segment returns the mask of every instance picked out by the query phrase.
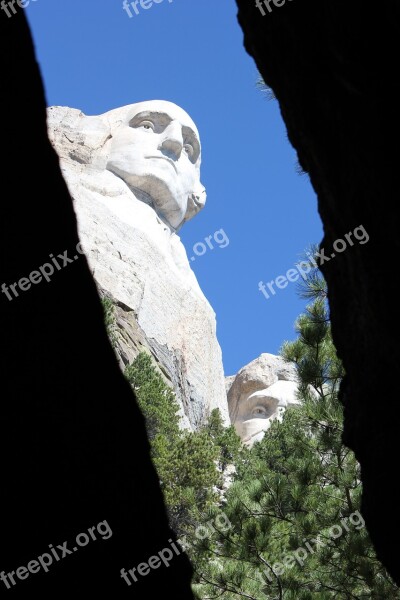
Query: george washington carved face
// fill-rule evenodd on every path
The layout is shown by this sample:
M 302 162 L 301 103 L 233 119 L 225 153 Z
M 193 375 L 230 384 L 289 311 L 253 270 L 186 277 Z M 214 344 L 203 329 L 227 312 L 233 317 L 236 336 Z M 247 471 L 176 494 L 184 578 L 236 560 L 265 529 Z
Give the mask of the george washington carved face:
M 107 169 L 122 179 L 138 198 L 151 205 L 167 224 L 176 231 L 186 221 L 193 217 L 205 204 L 205 189 L 200 182 L 201 147 L 197 128 L 187 113 L 175 104 L 165 101 L 150 101 L 134 104 L 128 107 L 121 122 L 112 137 L 111 148 L 107 164 Z

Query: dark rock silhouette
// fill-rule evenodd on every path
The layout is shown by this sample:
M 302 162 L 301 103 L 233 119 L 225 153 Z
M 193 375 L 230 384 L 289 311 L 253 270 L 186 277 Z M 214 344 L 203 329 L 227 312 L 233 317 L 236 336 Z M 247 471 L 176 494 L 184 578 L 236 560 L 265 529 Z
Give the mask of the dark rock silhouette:
M 144 423 L 130 388 L 123 378 L 106 335 L 100 301 L 85 259 L 76 250 L 78 238 L 72 203 L 58 166 L 58 160 L 47 138 L 44 94 L 28 28 L 22 10 L 10 18 L 0 10 L 0 25 L 2 144 L 1 182 L 2 188 L 0 285 L 6 284 L 0 296 L 1 334 L 1 454 L 2 458 L 1 501 L 0 572 L 10 573 L 22 567 L 67 541 L 72 554 L 59 561 L 54 560 L 47 573 L 42 570 L 24 579 L 13 576 L 17 584 L 9 588 L 0 580 L 1 595 L 26 598 L 37 592 L 41 598 L 84 597 L 96 598 L 101 592 L 104 597 L 161 598 L 169 594 L 175 598 L 190 599 L 191 568 L 185 554 L 175 555 L 168 568 L 162 565 L 128 586 L 120 575 L 120 568 L 132 569 L 169 546 L 173 536 L 168 526 L 160 489 L 150 458 Z M 114 534 L 108 539 L 91 540 L 74 553 L 75 537 L 105 520 Z M 22 280 L 47 263 L 52 264 L 52 257 L 59 262 L 49 282 L 31 283 Z M 17 281 L 26 289 L 11 287 Z
M 328 283 L 334 341 L 347 373 L 341 388 L 341 397 L 345 411 L 344 442 L 354 450 L 361 465 L 364 490 L 362 510 L 378 555 L 398 584 L 400 580 L 398 545 L 400 530 L 398 471 L 400 406 L 396 381 L 399 358 L 398 280 L 397 263 L 399 246 L 398 161 L 395 150 L 399 136 L 399 88 L 397 80 L 399 50 L 400 6 L 393 0 L 375 2 L 362 0 L 288 0 L 279 6 L 270 3 L 271 11 L 263 16 L 252 0 L 237 0 L 240 23 L 244 32 L 246 49 L 254 58 L 260 72 L 278 100 L 291 142 L 297 151 L 302 168 L 308 172 L 316 193 L 325 234 L 322 245 L 328 258 L 321 267 Z M 332 260 L 333 243 L 355 229 L 362 224 L 371 238 L 367 244 L 350 246 Z

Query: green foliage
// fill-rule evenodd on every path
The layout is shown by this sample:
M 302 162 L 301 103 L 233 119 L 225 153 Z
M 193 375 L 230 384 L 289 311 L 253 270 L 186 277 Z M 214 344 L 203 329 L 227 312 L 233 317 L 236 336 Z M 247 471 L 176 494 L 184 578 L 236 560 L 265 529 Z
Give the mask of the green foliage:
M 225 428 L 218 410 L 212 411 L 207 422 L 194 433 L 179 428 L 179 407 L 173 392 L 156 369 L 149 354 L 141 353 L 124 373 L 135 392 L 146 421 L 153 459 L 164 495 L 172 527 L 185 543 L 195 568 L 194 592 L 198 599 L 303 600 L 400 600 L 399 590 L 377 560 L 360 513 L 361 491 L 359 467 L 352 452 L 342 445 L 343 410 L 338 398 L 339 384 L 345 373 L 334 349 L 326 301 L 326 285 L 317 269 L 312 269 L 299 290 L 301 296 L 312 301 L 296 322 L 297 340 L 283 344 L 281 354 L 286 360 L 295 364 L 299 379 L 298 394 L 301 404 L 286 411 L 282 422 L 275 421 L 263 439 L 250 450 L 243 448 L 233 428 Z M 116 344 L 116 328 L 113 303 L 103 298 L 106 324 L 112 343 Z M 212 523 L 211 533 L 203 539 L 196 535 L 196 528 Z M 234 483 L 224 492 L 227 475 L 235 465 Z M 214 526 L 222 510 L 230 528 Z
M 211 413 L 208 421 L 205 425 L 203 429 L 206 436 L 214 446 L 218 448 L 218 465 L 221 472 L 224 473 L 227 467 L 231 465 L 235 465 L 238 458 L 242 451 L 241 442 L 235 431 L 234 427 L 226 427 L 223 423 L 219 409 L 214 409 Z
M 333 345 L 327 308 L 325 284 L 317 272 L 311 272 L 307 297 L 313 300 L 296 324 L 298 340 L 283 345 L 282 354 L 285 359 L 295 363 L 299 379 L 298 395 L 302 405 L 287 410 L 281 423 L 275 420 L 265 437 L 249 451 L 238 456 L 235 482 L 228 491 L 224 510 L 232 525 L 228 533 L 207 539 L 202 550 L 203 560 L 198 560 L 195 590 L 198 598 L 218 598 L 229 600 L 241 597 L 253 600 L 345 600 L 356 599 L 369 600 L 400 599 L 399 591 L 376 558 L 360 513 L 361 491 L 359 467 L 352 452 L 342 445 L 343 411 L 338 399 L 339 384 L 344 374 Z
M 103 297 L 101 300 L 102 305 L 104 314 L 104 320 L 108 337 L 113 348 L 115 348 L 117 343 L 117 336 L 116 331 L 115 308 L 113 303 L 108 297 Z
M 194 535 L 197 526 L 206 520 L 208 512 L 219 505 L 225 469 L 236 457 L 240 451 L 240 440 L 231 428 L 224 428 L 218 409 L 212 412 L 208 422 L 196 432 L 181 430 L 179 426 L 179 406 L 175 399 L 174 393 L 166 384 L 153 365 L 151 357 L 145 353 L 141 353 L 130 366 L 126 368 L 125 374 L 136 394 L 140 408 L 145 416 L 148 434 L 151 444 L 152 458 L 160 480 L 170 519 L 171 526 L 179 537 L 186 536 L 189 544 L 194 548 L 198 545 Z
M 139 406 L 146 419 L 147 432 L 151 443 L 155 439 L 157 435 L 162 435 L 172 444 L 179 436 L 179 418 L 178 414 L 179 406 L 175 399 L 175 396 L 171 388 L 166 385 L 162 378 L 153 365 L 151 357 L 143 351 L 136 358 L 131 365 L 127 366 L 125 370 L 125 375 L 136 394 Z
M 302 262 L 307 263 L 310 269 L 307 275 L 306 279 L 301 279 L 297 286 L 298 294 L 300 298 L 313 301 L 317 299 L 325 300 L 327 297 L 327 285 L 324 279 L 321 277 L 319 269 L 314 266 L 318 263 L 318 253 L 319 247 L 315 245 L 311 245 L 303 255 Z

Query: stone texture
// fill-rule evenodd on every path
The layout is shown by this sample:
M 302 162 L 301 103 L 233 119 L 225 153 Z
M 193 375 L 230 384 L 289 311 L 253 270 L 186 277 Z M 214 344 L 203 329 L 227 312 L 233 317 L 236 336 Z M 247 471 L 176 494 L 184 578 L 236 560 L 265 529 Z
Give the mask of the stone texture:
M 400 13 L 396 0 L 382 0 L 378 3 L 371 0 L 316 0 L 287 2 L 263 17 L 253 3 L 246 0 L 237 0 L 246 49 L 254 57 L 258 69 L 278 100 L 290 141 L 296 149 L 301 167 L 308 173 L 318 197 L 318 206 L 324 228 L 323 246 L 328 257 L 334 252 L 333 243 L 360 225 L 369 233 L 370 241 L 364 247 L 356 244 L 322 265 L 327 282 L 334 342 L 347 374 L 341 386 L 341 397 L 344 407 L 344 442 L 353 449 L 361 465 L 363 489 L 362 513 L 379 557 L 399 585 L 398 541 L 400 536 L 400 492 L 396 476 L 399 459 L 398 431 L 400 418 L 400 404 L 388 373 L 397 372 L 399 361 L 398 277 L 396 265 L 399 249 L 398 156 L 394 149 L 400 136 L 398 68 Z
M 299 404 L 296 396 L 297 386 L 297 379 L 296 370 L 294 366 L 284 361 L 281 357 L 266 353 L 263 353 L 256 359 L 241 369 L 236 376 L 227 378 L 229 410 L 231 421 L 235 426 L 237 433 L 245 444 L 249 446 L 262 439 L 274 419 L 280 419 L 288 406 Z
M 235 379 L 236 375 L 231 375 L 233 376 L 226 376 L 225 379 L 225 383 L 226 393 L 228 394 L 229 391 Z
M 146 347 L 166 374 L 176 392 L 182 410 L 183 426 L 197 428 L 214 408 L 219 408 L 225 423 L 229 420 L 220 347 L 217 340 L 215 314 L 202 292 L 188 261 L 185 249 L 177 233 L 179 227 L 205 205 L 205 191 L 200 182 L 200 143 L 195 125 L 182 109 L 168 102 L 152 101 L 120 108 L 100 116 L 88 117 L 78 110 L 64 107 L 52 107 L 48 109 L 49 136 L 61 160 L 62 171 L 74 201 L 80 236 L 94 277 L 99 287 L 107 293 L 119 307 L 118 323 L 125 334 L 118 336 L 117 350 L 124 364 L 136 355 L 135 347 Z

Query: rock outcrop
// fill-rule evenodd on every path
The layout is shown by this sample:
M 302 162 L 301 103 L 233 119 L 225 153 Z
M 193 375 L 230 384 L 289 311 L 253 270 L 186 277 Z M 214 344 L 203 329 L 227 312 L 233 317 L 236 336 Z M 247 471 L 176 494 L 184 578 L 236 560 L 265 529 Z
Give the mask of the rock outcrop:
M 244 444 L 251 447 L 256 441 L 260 441 L 274 420 L 280 419 L 287 407 L 299 404 L 296 394 L 298 385 L 296 370 L 294 366 L 284 361 L 281 357 L 270 354 L 265 353 L 241 369 L 236 376 L 226 378 L 228 390 L 228 402 L 231 421 Z
M 362 512 L 379 557 L 399 585 L 400 569 L 398 558 L 398 541 L 400 536 L 399 489 L 396 477 L 399 459 L 398 438 L 400 406 L 390 373 L 397 371 L 399 360 L 398 280 L 396 262 L 399 251 L 398 157 L 395 149 L 400 135 L 398 69 L 400 16 L 399 3 L 394 0 L 382 0 L 378 3 L 371 0 L 298 0 L 269 3 L 271 10 L 263 15 L 251 0 L 237 0 L 240 23 L 244 32 L 246 49 L 255 59 L 258 69 L 278 100 L 290 141 L 297 151 L 300 164 L 309 175 L 318 196 L 318 205 L 325 233 L 322 245 L 326 258 L 321 266 L 328 283 L 333 338 L 346 372 L 341 388 L 341 397 L 344 407 L 344 442 L 353 449 L 361 465 L 363 492 Z M 362 224 L 371 239 L 364 245 L 354 244 L 332 259 L 333 244 Z
M 205 191 L 199 181 L 200 143 L 195 125 L 182 109 L 169 102 L 153 101 L 123 107 L 100 116 L 88 117 L 78 110 L 64 107 L 52 107 L 48 109 L 49 136 L 60 158 L 62 171 L 74 201 L 80 237 L 96 282 L 118 307 L 116 350 L 122 367 L 135 357 L 138 348 L 148 349 L 170 382 L 181 406 L 182 425 L 193 429 L 202 424 L 213 408 L 219 408 L 225 423 L 229 420 L 220 347 L 217 340 L 215 315 L 199 286 L 177 232 L 182 225 L 205 205 Z

